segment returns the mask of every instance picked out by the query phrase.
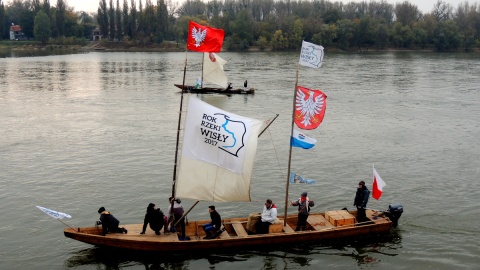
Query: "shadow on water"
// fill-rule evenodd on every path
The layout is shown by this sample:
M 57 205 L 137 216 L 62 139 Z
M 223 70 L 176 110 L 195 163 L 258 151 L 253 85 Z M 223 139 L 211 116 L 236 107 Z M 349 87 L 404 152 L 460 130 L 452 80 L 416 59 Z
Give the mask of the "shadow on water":
M 309 266 L 323 256 L 335 256 L 343 259 L 348 262 L 352 260 L 359 266 L 363 265 L 374 264 L 380 261 L 380 257 L 391 256 L 398 256 L 396 250 L 400 248 L 402 240 L 400 231 L 394 230 L 391 234 L 386 236 L 357 238 L 345 240 L 338 240 L 319 243 L 299 243 L 294 245 L 257 248 L 252 250 L 205 252 L 165 254 L 167 253 L 131 251 L 99 247 L 88 248 L 74 253 L 71 257 L 64 262 L 64 269 L 74 269 L 89 266 L 104 269 L 119 269 L 143 266 L 147 269 L 190 269 L 203 268 L 207 265 L 212 267 L 227 263 L 246 263 L 245 267 L 249 267 L 253 264 L 258 269 L 295 268 Z

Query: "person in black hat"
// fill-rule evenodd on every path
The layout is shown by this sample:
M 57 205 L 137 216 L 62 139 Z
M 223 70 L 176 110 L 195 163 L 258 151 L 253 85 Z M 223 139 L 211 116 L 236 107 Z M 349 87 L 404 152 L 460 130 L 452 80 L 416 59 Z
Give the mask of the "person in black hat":
M 307 196 L 307 192 L 303 192 L 298 200 L 291 203 L 292 206 L 298 206 L 298 222 L 295 231 L 301 231 L 305 230 L 306 227 L 307 219 L 309 215 L 310 208 L 314 206 L 314 201 L 310 200 Z
M 104 207 L 100 207 L 102 208 L 99 208 L 98 212 L 100 215 L 100 221 L 96 223 L 98 224 L 96 225 L 102 225 L 103 230 L 102 232 L 102 236 L 104 236 L 108 233 L 114 232 L 119 233 L 123 233 L 127 234 L 128 231 L 123 227 L 121 228 L 118 227 L 120 223 L 119 220 L 114 217 L 110 212 L 106 211 Z
M 364 181 L 360 181 L 357 188 L 356 195 L 354 200 L 354 204 L 357 208 L 357 222 L 362 222 L 369 221 L 369 220 L 366 216 L 366 209 L 370 193 L 370 192 L 366 186 Z
M 150 228 L 154 231 L 156 235 L 161 235 L 160 230 L 163 228 L 164 224 L 164 215 L 162 211 L 158 208 L 155 208 L 155 204 L 151 203 L 150 203 L 147 208 L 144 220 L 144 223 L 142 231 L 140 234 L 145 234 L 146 230 L 148 224 L 150 224 Z
M 203 228 L 206 234 L 206 238 L 205 236 L 204 239 L 210 239 L 214 236 L 216 232 L 220 230 L 221 224 L 221 217 L 217 211 L 215 210 L 215 206 L 211 205 L 212 206 L 208 206 L 211 219 L 211 222 L 203 225 Z

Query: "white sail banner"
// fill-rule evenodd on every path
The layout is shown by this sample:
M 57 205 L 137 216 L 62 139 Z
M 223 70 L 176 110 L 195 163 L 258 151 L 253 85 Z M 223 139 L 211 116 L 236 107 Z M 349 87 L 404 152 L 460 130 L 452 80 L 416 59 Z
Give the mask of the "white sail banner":
M 225 74 L 223 67 L 227 62 L 227 61 L 221 58 L 218 54 L 212 53 L 204 53 L 203 66 L 203 80 L 207 82 L 215 84 L 225 88 L 228 86 L 228 79 Z
M 186 119 L 179 173 L 176 185 L 176 197 L 208 201 L 250 201 L 250 185 L 253 166 L 257 145 L 257 139 L 263 125 L 263 121 L 244 117 L 230 113 L 210 105 L 196 98 L 191 95 Z
M 301 55 L 300 56 L 299 60 L 299 64 L 305 66 L 315 68 L 320 68 L 322 64 L 324 55 L 324 47 L 322 46 L 307 42 L 306 41 L 302 41 Z
M 70 218 L 72 217 L 68 214 L 60 212 L 46 208 L 39 206 L 35 206 L 39 209 L 48 215 L 56 219 L 59 219 Z

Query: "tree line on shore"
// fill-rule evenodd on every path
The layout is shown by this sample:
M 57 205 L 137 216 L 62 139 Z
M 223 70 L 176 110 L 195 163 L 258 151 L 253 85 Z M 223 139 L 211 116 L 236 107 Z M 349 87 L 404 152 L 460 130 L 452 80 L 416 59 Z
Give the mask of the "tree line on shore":
M 6 5 L 0 0 L 0 40 L 9 38 L 9 26 L 13 24 L 20 25 L 25 36 L 42 42 L 65 43 L 86 43 L 87 39 L 92 39 L 92 31 L 98 27 L 103 41 L 120 42 L 141 45 L 159 44 L 165 41 L 174 41 L 180 46 L 185 43 L 189 21 L 193 20 L 201 24 L 224 29 L 225 33 L 224 50 L 247 50 L 253 46 L 263 49 L 280 50 L 290 50 L 299 48 L 303 39 L 326 47 L 344 50 L 399 48 L 397 49 L 434 49 L 439 51 L 454 50 L 471 50 L 480 48 L 480 4 L 466 1 L 454 7 L 442 0 L 437 0 L 430 13 L 421 13 L 417 6 L 407 1 L 390 4 L 384 0 L 342 3 L 319 0 L 306 1 L 298 0 L 212 0 L 208 1 L 194 0 L 187 0 L 181 4 L 169 0 L 145 1 L 145 6 L 139 0 L 99 0 L 98 12 L 90 14 L 82 11 L 76 11 L 63 0 L 57 0 L 55 6 L 51 5 L 49 0 L 13 0 Z

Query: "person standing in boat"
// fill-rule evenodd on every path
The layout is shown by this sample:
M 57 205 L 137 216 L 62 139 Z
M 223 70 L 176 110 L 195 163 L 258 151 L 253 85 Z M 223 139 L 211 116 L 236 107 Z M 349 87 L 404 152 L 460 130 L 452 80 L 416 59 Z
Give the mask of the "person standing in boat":
M 153 231 L 155 231 L 156 236 L 157 235 L 161 235 L 160 230 L 163 228 L 164 224 L 164 215 L 160 208 L 155 208 L 155 204 L 151 203 L 150 203 L 147 208 L 146 214 L 145 215 L 143 228 L 141 233 L 139 234 L 145 234 L 148 223 Z
M 248 89 L 248 85 L 247 87 L 248 83 L 247 80 L 245 80 L 244 85 L 244 91 L 247 91 Z
M 291 205 L 294 206 L 298 206 L 298 222 L 295 231 L 301 231 L 305 230 L 307 221 L 307 219 L 309 215 L 310 208 L 314 206 L 314 201 L 310 200 L 307 196 L 307 192 L 303 192 L 300 197 L 297 201 L 293 201 Z
M 171 197 L 169 199 L 170 204 L 168 209 L 169 217 L 168 223 L 171 223 L 171 231 L 175 231 L 173 227 L 176 222 L 179 221 L 178 225 L 179 225 L 181 230 L 181 234 L 180 239 L 184 240 L 186 236 L 185 229 L 185 217 L 183 217 L 184 213 L 184 209 L 179 198 L 175 198 Z M 173 201 L 173 211 L 171 210 L 172 204 Z M 173 220 L 170 219 L 172 216 L 173 213 Z
M 268 234 L 269 230 L 269 226 L 274 223 L 277 219 L 277 208 L 275 204 L 273 204 L 272 200 L 268 199 L 267 199 L 262 212 L 261 216 L 261 220 L 255 224 L 256 226 L 256 233 L 259 234 Z
M 205 236 L 204 239 L 209 239 L 214 236 L 216 232 L 220 230 L 221 224 L 221 217 L 219 213 L 215 210 L 215 206 L 212 205 L 207 207 L 210 214 L 211 220 L 211 222 L 203 225 L 203 228 L 206 234 L 206 238 Z
M 97 221 L 97 225 L 102 225 L 102 236 L 104 236 L 108 233 L 114 232 L 119 233 L 123 233 L 127 234 L 127 231 L 124 227 L 120 228 L 118 227 L 120 223 L 118 219 L 117 219 L 109 212 L 103 207 L 99 208 L 98 212 L 100 215 L 100 221 Z
M 357 188 L 356 195 L 354 200 L 354 204 L 357 208 L 357 222 L 364 222 L 369 220 L 366 216 L 366 209 L 370 193 L 370 192 L 366 186 L 364 181 L 360 181 Z

